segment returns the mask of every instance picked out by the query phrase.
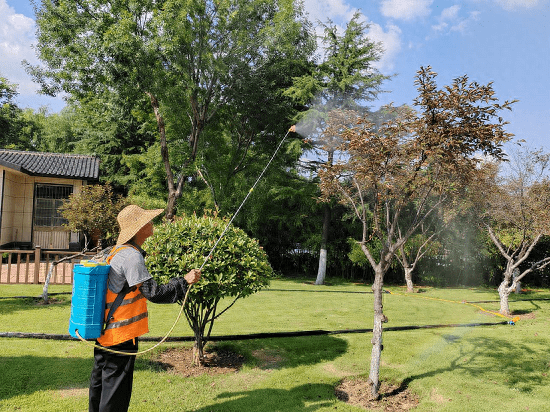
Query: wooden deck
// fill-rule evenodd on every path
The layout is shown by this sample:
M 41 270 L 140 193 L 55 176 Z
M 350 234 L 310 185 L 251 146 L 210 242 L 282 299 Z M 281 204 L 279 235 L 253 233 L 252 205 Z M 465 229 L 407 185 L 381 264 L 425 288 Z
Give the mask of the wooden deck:
M 38 248 L 32 250 L 0 250 L 0 254 L 2 258 L 0 262 L 0 284 L 43 284 L 46 279 L 51 263 L 59 260 L 65 257 L 75 255 L 75 252 L 59 251 L 45 251 Z M 74 259 L 59 263 L 54 267 L 50 281 L 50 284 L 72 284 L 73 280 L 73 265 L 81 261 L 82 257 L 75 257 Z

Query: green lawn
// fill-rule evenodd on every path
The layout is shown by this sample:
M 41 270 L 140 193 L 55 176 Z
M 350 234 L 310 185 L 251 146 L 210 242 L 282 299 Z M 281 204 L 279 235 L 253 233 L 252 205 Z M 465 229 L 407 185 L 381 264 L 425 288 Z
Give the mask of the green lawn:
M 550 302 L 548 289 L 512 296 L 511 309 L 523 317 L 514 325 L 471 327 L 454 327 L 385 332 L 381 377 L 396 384 L 403 383 L 421 399 L 417 411 L 550 411 Z M 153 353 L 137 359 L 131 411 L 286 411 L 358 411 L 363 410 L 338 401 L 333 388 L 343 379 L 368 375 L 371 345 L 368 332 L 304 337 L 247 340 L 219 343 L 245 355 L 247 362 L 237 374 L 186 378 L 160 370 L 151 360 Z M 299 280 L 273 280 L 269 289 L 240 301 L 217 321 L 212 335 L 230 335 L 282 331 L 363 329 L 372 327 L 372 297 L 370 286 L 342 283 L 331 286 L 315 286 Z M 82 342 L 0 338 L 0 411 L 87 411 L 87 384 L 92 365 L 91 349 Z M 504 320 L 460 302 L 497 300 L 497 292 L 489 289 L 445 289 L 425 288 L 422 293 L 406 296 L 399 294 L 384 294 L 384 310 L 389 319 L 386 327 L 415 325 L 460 324 L 480 322 L 498 322 Z M 70 295 L 57 295 L 58 303 L 40 306 L 32 299 L 0 299 L 0 332 L 26 332 L 67 334 L 70 311 Z M 179 305 L 149 305 L 151 336 L 162 336 L 169 330 L 179 311 Z M 0 296 L 40 296 L 41 286 L 0 285 Z M 174 330 L 174 336 L 191 336 L 190 329 L 183 318 Z M 498 303 L 477 303 L 486 310 L 498 311 Z M 268 355 L 278 361 L 267 366 L 257 359 Z M 71 291 L 69 286 L 52 286 L 50 292 Z M 156 352 L 186 344 L 163 344 Z M 141 343 L 141 350 L 150 347 L 153 343 Z M 403 288 L 392 287 L 394 293 L 403 293 Z

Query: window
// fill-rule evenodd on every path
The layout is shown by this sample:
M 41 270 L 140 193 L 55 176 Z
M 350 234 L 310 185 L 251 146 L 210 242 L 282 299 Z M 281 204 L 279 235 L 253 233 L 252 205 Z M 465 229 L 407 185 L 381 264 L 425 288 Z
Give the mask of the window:
M 67 220 L 62 217 L 58 210 L 61 206 L 64 200 L 68 198 L 73 193 L 73 187 L 66 185 L 55 185 L 37 184 L 35 188 L 34 227 L 58 227 L 67 223 Z

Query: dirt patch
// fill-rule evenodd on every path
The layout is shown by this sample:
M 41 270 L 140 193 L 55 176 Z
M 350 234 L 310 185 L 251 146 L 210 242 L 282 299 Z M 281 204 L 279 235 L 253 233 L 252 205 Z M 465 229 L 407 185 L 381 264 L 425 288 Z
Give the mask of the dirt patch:
M 335 390 L 335 394 L 338 399 L 344 402 L 370 410 L 388 412 L 407 411 L 416 408 L 419 402 L 418 396 L 406 389 L 389 383 L 382 382 L 379 392 L 381 396 L 379 400 L 373 399 L 370 393 L 370 387 L 365 379 L 344 379 L 341 383 Z
M 278 369 L 284 361 L 284 358 L 275 351 L 265 350 L 257 350 L 252 352 L 252 354 L 259 362 L 259 367 L 262 369 Z
M 527 312 L 527 313 L 519 311 L 516 311 L 512 312 L 513 317 L 514 316 L 517 316 L 521 319 L 519 320 L 528 319 L 536 319 L 536 313 L 534 312 Z
M 61 304 L 66 304 L 68 300 L 56 298 L 48 298 L 48 301 L 45 301 L 41 298 L 33 298 L 35 305 L 40 306 L 52 305 Z
M 205 366 L 192 365 L 193 353 L 192 348 L 178 348 L 168 350 L 162 353 L 152 362 L 169 372 L 187 377 L 199 376 L 204 374 L 213 375 L 234 373 L 240 370 L 245 359 L 242 355 L 226 350 L 205 352 Z
M 66 388 L 56 391 L 56 393 L 58 397 L 63 399 L 77 397 L 83 397 L 88 396 L 89 389 L 87 388 Z

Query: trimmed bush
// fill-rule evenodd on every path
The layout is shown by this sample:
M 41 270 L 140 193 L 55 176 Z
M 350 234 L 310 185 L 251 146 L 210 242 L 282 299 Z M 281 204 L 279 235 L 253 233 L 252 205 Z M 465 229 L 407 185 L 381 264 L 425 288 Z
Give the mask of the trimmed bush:
M 166 222 L 156 227 L 154 233 L 143 246 L 147 253 L 147 266 L 152 276 L 158 283 L 163 284 L 176 277 L 182 277 L 192 269 L 202 267 L 202 275 L 200 281 L 191 287 L 185 309 L 186 316 L 195 336 L 195 362 L 203 363 L 203 349 L 209 338 L 215 320 L 235 303 L 239 299 L 250 295 L 268 285 L 272 272 L 266 254 L 255 239 L 250 238 L 244 231 L 231 225 L 221 239 L 210 257 L 206 258 L 228 224 L 228 218 L 219 218 L 215 212 L 199 217 L 195 215 L 182 217 L 177 217 L 173 222 Z M 232 297 L 232 303 L 219 313 L 218 305 L 220 299 Z

